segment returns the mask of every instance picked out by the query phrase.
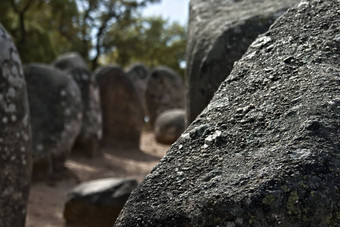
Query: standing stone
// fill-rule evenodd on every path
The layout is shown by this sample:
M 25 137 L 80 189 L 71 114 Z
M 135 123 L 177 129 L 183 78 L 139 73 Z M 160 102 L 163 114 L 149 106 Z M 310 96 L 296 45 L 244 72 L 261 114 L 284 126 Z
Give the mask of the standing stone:
M 147 113 L 146 103 L 145 98 L 145 93 L 147 85 L 148 75 L 148 70 L 146 66 L 140 63 L 137 63 L 128 68 L 126 75 L 130 78 L 134 85 L 140 98 L 144 113 L 145 116 Z
M 75 52 L 69 52 L 71 53 L 66 53 L 59 56 L 58 57 L 52 64 L 56 67 L 62 70 L 68 70 L 76 68 L 79 68 L 88 69 L 88 67 L 86 63 L 79 53 Z
M 240 0 L 236 1 L 226 0 L 191 0 L 190 5 L 190 13 L 187 52 L 187 100 L 186 106 L 187 116 L 187 125 L 189 125 L 208 104 L 222 81 L 229 75 L 233 67 L 234 62 L 240 59 L 246 51 L 251 43 L 256 39 L 258 35 L 264 33 L 277 18 L 298 0 Z
M 80 92 L 76 83 L 70 78 L 56 68 L 41 64 L 31 64 L 24 67 L 24 71 L 27 84 L 28 97 L 29 101 L 31 118 L 32 130 L 33 166 L 33 179 L 39 179 L 43 178 L 48 174 L 53 173 L 57 173 L 61 170 L 66 159 L 70 152 L 76 138 L 80 130 L 82 117 L 82 108 Z
M 155 131 L 155 138 L 157 142 L 165 144 L 171 144 L 175 142 L 185 130 L 185 110 L 183 109 L 171 109 L 163 112 L 158 116 L 155 122 L 154 133 Z
M 76 82 L 80 89 L 82 101 L 83 111 L 82 110 L 83 117 L 81 130 L 75 142 L 73 149 L 75 153 L 83 154 L 89 157 L 95 157 L 101 154 L 100 146 L 99 144 L 101 139 L 102 127 L 101 111 L 100 107 L 99 88 L 94 78 L 89 70 L 88 70 L 84 60 L 76 53 L 68 53 L 70 54 L 61 55 L 54 63 L 56 67 L 60 67 L 67 75 L 71 75 L 75 82 Z
M 106 179 L 100 179 L 82 183 L 71 191 L 68 195 L 68 199 L 65 205 L 64 213 L 64 217 L 67 223 L 67 224 L 86 227 L 112 227 L 119 214 L 132 191 L 137 186 L 137 182 L 135 179 L 113 178 L 108 178 Z
M 100 88 L 100 94 L 103 124 L 103 130 L 102 145 L 105 147 L 126 147 L 138 149 L 140 140 L 141 132 L 143 125 L 143 113 L 140 101 L 136 90 L 130 79 L 125 74 L 120 67 L 112 65 L 99 68 L 95 73 L 95 77 Z
M 165 66 L 161 66 L 156 68 L 152 71 L 149 79 L 147 84 L 146 95 L 146 102 L 150 123 L 152 127 L 156 119 L 159 114 L 166 110 L 177 108 L 184 108 L 185 102 L 185 92 L 183 82 L 181 77 L 173 70 Z
M 23 73 L 20 57 L 14 44 L 6 30 L 0 25 L 0 173 L 0 226 L 5 227 L 25 227 L 26 207 L 29 191 L 31 168 L 31 149 L 30 144 L 31 136 L 30 134 L 29 113 L 25 80 Z
M 116 222 L 116 226 L 294 226 L 340 226 L 340 195 L 339 191 L 340 179 L 340 56 L 340 13 L 338 0 L 309 0 L 304 1 L 292 8 L 272 26 L 269 31 L 255 40 L 241 60 L 237 62 L 229 77 L 222 83 L 209 105 L 170 149 L 167 154 L 132 194 Z

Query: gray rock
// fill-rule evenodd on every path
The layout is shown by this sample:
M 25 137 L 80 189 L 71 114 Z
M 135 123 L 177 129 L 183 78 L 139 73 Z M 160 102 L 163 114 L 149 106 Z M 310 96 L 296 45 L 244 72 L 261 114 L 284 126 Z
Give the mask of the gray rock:
M 112 227 L 119 214 L 132 191 L 137 185 L 137 181 L 133 179 L 121 179 L 110 178 L 106 179 L 103 179 L 91 181 L 83 183 L 72 190 L 68 195 L 68 199 L 65 205 L 64 212 L 64 217 L 67 223 L 73 225 L 91 227 Z
M 62 70 L 69 70 L 75 68 L 81 68 L 88 69 L 88 67 L 86 63 L 79 53 L 75 52 L 68 52 L 70 53 L 66 53 L 59 56 L 58 55 L 57 59 L 51 64 L 58 68 Z
M 299 0 L 200 0 L 191 0 L 190 5 L 190 11 L 187 56 L 187 100 L 186 107 L 187 115 L 186 120 L 188 126 L 208 104 L 221 83 L 230 73 L 233 67 L 234 62 L 240 59 L 246 51 L 251 43 L 256 39 L 258 35 L 264 33 L 275 20 L 289 7 Z
M 144 65 L 140 63 L 136 63 L 128 68 L 126 72 L 126 75 L 130 78 L 134 85 L 141 100 L 142 108 L 143 106 L 144 115 L 148 114 L 147 113 L 146 103 L 145 98 L 145 93 L 147 85 L 148 75 L 148 68 Z
M 161 113 L 157 118 L 155 122 L 154 133 L 155 131 L 155 138 L 157 142 L 165 144 L 171 144 L 177 140 L 184 131 L 185 129 L 185 110 L 183 109 L 171 109 Z
M 102 115 L 100 105 L 99 88 L 94 78 L 89 70 L 88 70 L 84 60 L 83 60 L 79 54 L 75 53 L 71 53 L 64 55 L 60 56 L 54 63 L 56 67 L 60 67 L 67 75 L 71 75 L 75 82 L 76 82 L 80 89 L 82 99 L 83 111 L 83 117 L 81 130 L 76 140 L 73 148 L 73 152 L 91 157 L 95 157 L 101 155 L 100 144 L 102 129 Z
M 33 166 L 33 179 L 41 179 L 52 173 L 57 173 L 61 170 L 66 159 L 69 154 L 81 127 L 82 117 L 82 110 L 81 95 L 78 87 L 74 80 L 56 68 L 47 65 L 39 64 L 31 64 L 24 67 L 25 76 L 27 83 L 27 87 L 31 118 L 32 130 Z
M 269 31 L 255 40 L 241 60 L 237 62 L 229 77 L 222 83 L 211 102 L 170 149 L 167 154 L 132 194 L 116 222 L 117 226 L 340 226 L 340 196 L 339 191 L 340 179 L 339 175 L 340 171 L 340 45 L 336 38 L 340 33 L 340 13 L 338 0 L 310 0 L 304 1 L 292 8 L 282 17 L 276 21 Z
M 31 148 L 30 143 L 31 139 L 30 128 L 30 122 L 25 79 L 23 73 L 20 57 L 14 44 L 11 38 L 5 29 L 0 25 L 0 173 L 0 226 L 5 227 L 11 227 L 15 226 L 20 227 L 25 227 L 26 206 L 29 190 L 31 170 Z
M 165 66 L 161 66 L 156 68 L 152 71 L 149 79 L 148 80 L 146 92 L 146 102 L 150 125 L 153 126 L 156 119 L 159 114 L 166 110 L 177 108 L 184 108 L 185 102 L 185 92 L 183 82 L 181 77 L 173 70 Z
M 143 113 L 141 104 L 136 90 L 132 82 L 129 77 L 127 77 L 120 67 L 112 65 L 99 68 L 95 73 L 95 77 L 100 89 L 100 94 L 103 124 L 103 128 L 102 145 L 105 147 L 120 147 L 139 148 L 140 137 L 143 126 Z

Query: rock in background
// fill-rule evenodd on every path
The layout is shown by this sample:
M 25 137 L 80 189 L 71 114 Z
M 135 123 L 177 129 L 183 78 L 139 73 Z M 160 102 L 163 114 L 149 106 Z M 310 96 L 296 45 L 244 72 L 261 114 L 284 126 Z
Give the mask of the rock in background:
M 340 226 L 340 196 L 339 192 L 340 178 L 340 68 L 340 13 L 338 0 L 311 0 L 302 2 L 291 9 L 273 25 L 269 31 L 255 40 L 242 59 L 235 66 L 229 77 L 222 83 L 210 104 L 171 148 L 167 154 L 132 194 L 117 221 L 116 226 L 258 226 Z
M 5 227 L 25 227 L 26 207 L 29 191 L 31 171 L 31 148 L 30 143 L 31 139 L 30 128 L 30 122 L 25 79 L 24 77 L 20 58 L 16 48 L 11 38 L 5 29 L 0 25 L 0 117 L 0 168 L 1 172 L 0 179 L 0 226 Z
M 111 65 L 113 66 L 104 66 L 96 70 L 95 75 L 96 80 L 100 88 L 100 95 L 103 123 L 103 130 L 102 145 L 107 148 L 120 147 L 126 147 L 138 149 L 140 140 L 141 132 L 143 125 L 143 110 L 136 90 L 132 82 L 129 77 L 127 77 L 120 67 Z
M 146 94 L 146 102 L 150 124 L 152 126 L 154 126 L 154 123 L 158 115 L 162 113 L 163 111 L 176 108 L 184 108 L 185 102 L 185 91 L 182 79 L 175 71 L 168 67 L 164 66 L 159 66 L 152 71 L 149 79 L 148 80 Z
M 40 64 L 31 64 L 24 67 L 25 76 L 27 83 L 27 87 L 31 118 L 32 130 L 33 166 L 33 179 L 40 179 L 45 177 L 52 172 L 57 174 L 63 169 L 63 165 L 68 155 L 81 128 L 82 114 L 82 110 L 81 95 L 78 87 L 74 80 L 66 75 L 61 71 L 51 66 Z
M 147 85 L 148 77 L 149 71 L 148 73 L 148 68 L 144 65 L 140 63 L 138 63 L 129 67 L 126 72 L 126 75 L 130 78 L 134 85 L 137 91 L 138 95 L 141 100 L 142 108 L 143 106 L 144 116 L 148 115 L 147 114 L 147 111 L 145 98 L 145 94 Z
M 68 195 L 68 200 L 65 205 L 64 213 L 64 217 L 67 223 L 73 225 L 91 227 L 112 227 L 115 221 L 132 191 L 137 185 L 137 181 L 133 179 L 125 179 L 109 178 L 105 179 L 95 180 L 83 183 L 72 190 Z
M 157 118 L 155 122 L 154 133 L 155 131 L 155 138 L 157 142 L 165 144 L 171 144 L 177 140 L 184 131 L 185 129 L 185 110 L 183 109 L 171 109 L 161 113 Z
M 245 52 L 258 35 L 264 33 L 277 18 L 298 0 L 241 0 L 237 1 L 223 0 L 191 0 L 190 5 L 190 13 L 187 52 L 187 102 L 186 106 L 187 116 L 187 125 L 189 125 L 208 104 L 222 81 L 229 75 L 233 67 L 234 62 L 240 59 Z
M 58 55 L 57 59 L 51 64 L 58 68 L 62 70 L 68 70 L 76 68 L 79 68 L 88 69 L 88 67 L 86 63 L 79 53 L 75 52 L 69 52 L 71 53 L 66 53 L 59 56 Z
M 83 108 L 83 114 L 82 127 L 80 132 L 76 140 L 73 150 L 74 152 L 85 155 L 89 157 L 95 157 L 101 155 L 100 144 L 101 137 L 102 131 L 102 115 L 100 107 L 99 88 L 95 80 L 94 76 L 92 76 L 90 71 L 88 70 L 85 62 L 78 53 L 69 53 L 59 56 L 54 63 L 56 67 L 60 67 L 66 74 L 71 75 L 79 87 L 80 88 Z

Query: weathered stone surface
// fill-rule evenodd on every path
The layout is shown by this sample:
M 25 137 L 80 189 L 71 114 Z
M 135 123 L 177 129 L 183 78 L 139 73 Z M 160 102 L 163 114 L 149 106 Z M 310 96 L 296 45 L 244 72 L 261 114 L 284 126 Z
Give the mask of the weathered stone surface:
M 68 70 L 76 68 L 81 68 L 88 69 L 88 67 L 86 63 L 79 53 L 75 52 L 69 52 L 71 53 L 66 53 L 59 56 L 57 58 L 52 64 L 56 67 L 62 70 Z
M 93 157 L 101 155 L 100 144 L 102 129 L 102 115 L 100 105 L 99 88 L 94 78 L 89 70 L 88 70 L 84 60 L 76 53 L 69 53 L 58 58 L 54 63 L 56 67 L 61 67 L 60 69 L 64 71 L 67 75 L 71 75 L 75 82 L 76 82 L 80 89 L 82 101 L 83 111 L 82 110 L 83 117 L 81 130 L 76 140 L 73 148 L 73 152 L 85 155 L 89 157 Z
M 256 39 L 242 59 L 236 63 L 231 75 L 223 82 L 209 105 L 190 126 L 170 149 L 167 154 L 132 194 L 116 223 L 116 226 L 285 226 L 340 226 L 340 195 L 339 191 L 340 179 L 340 44 L 340 13 L 338 0 L 309 0 L 303 1 L 291 9 L 273 25 L 268 32 Z
M 159 114 L 166 110 L 177 108 L 184 108 L 185 102 L 185 92 L 183 82 L 180 76 L 173 70 L 165 66 L 161 66 L 156 68 L 152 71 L 149 79 L 148 80 L 146 92 L 146 102 L 149 119 L 151 126 L 153 126 L 156 119 Z
M 155 122 L 155 126 L 154 129 L 156 141 L 165 144 L 171 144 L 175 142 L 185 130 L 185 110 L 183 109 L 171 109 L 163 112 L 158 116 Z
M 138 95 L 141 100 L 142 108 L 143 106 L 144 115 L 148 114 L 147 113 L 146 103 L 145 98 L 145 93 L 147 85 L 148 75 L 148 68 L 144 65 L 140 63 L 136 63 L 128 68 L 126 72 L 126 75 L 130 78 L 134 85 L 137 91 Z
M 229 75 L 233 67 L 234 62 L 240 59 L 246 51 L 251 43 L 256 39 L 258 35 L 264 33 L 275 20 L 289 7 L 298 2 L 298 0 L 240 0 L 236 1 L 232 0 L 191 0 L 190 5 L 190 11 L 187 54 L 187 101 L 186 106 L 187 116 L 186 120 L 188 126 L 208 104 L 222 81 Z
M 140 101 L 138 97 L 137 92 L 132 82 L 129 77 L 127 77 L 120 67 L 112 65 L 99 68 L 95 73 L 95 77 L 100 89 L 101 108 L 102 110 L 103 128 L 102 145 L 105 147 L 122 147 L 139 148 L 140 137 L 143 124 L 143 113 Z
M 68 200 L 65 205 L 64 212 L 64 217 L 67 223 L 73 225 L 91 227 L 112 227 L 119 214 L 132 191 L 137 185 L 137 181 L 133 179 L 125 179 L 110 178 L 106 179 L 103 179 L 86 182 L 78 186 L 71 191 L 68 196 Z
M 82 110 L 81 95 L 78 87 L 74 80 L 56 68 L 47 65 L 39 64 L 31 64 L 24 67 L 25 79 L 26 77 L 32 128 L 33 171 L 33 178 L 38 179 L 44 178 L 47 174 L 56 173 L 62 168 L 65 160 L 70 152 L 75 140 L 81 128 L 82 114 Z
M 0 173 L 0 226 L 5 227 L 11 227 L 15 226 L 20 227 L 25 227 L 26 203 L 28 198 L 31 170 L 31 151 L 30 142 L 31 138 L 29 113 L 25 80 L 19 55 L 15 46 L 6 30 L 0 25 Z

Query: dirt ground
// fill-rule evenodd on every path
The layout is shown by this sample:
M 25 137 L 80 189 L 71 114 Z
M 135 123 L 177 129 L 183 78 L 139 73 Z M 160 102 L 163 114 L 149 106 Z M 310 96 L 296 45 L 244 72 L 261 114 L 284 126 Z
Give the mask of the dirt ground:
M 64 205 L 66 200 L 68 191 L 75 187 L 78 183 L 95 179 L 111 177 L 131 177 L 141 181 L 165 154 L 170 146 L 158 144 L 155 140 L 154 135 L 150 132 L 143 132 L 141 140 L 141 150 L 124 150 L 104 151 L 104 156 L 94 159 L 90 159 L 82 157 L 72 157 L 66 162 L 67 174 L 62 180 L 39 183 L 32 183 L 28 204 L 28 209 L 26 223 L 26 227 L 64 227 L 63 212 Z

